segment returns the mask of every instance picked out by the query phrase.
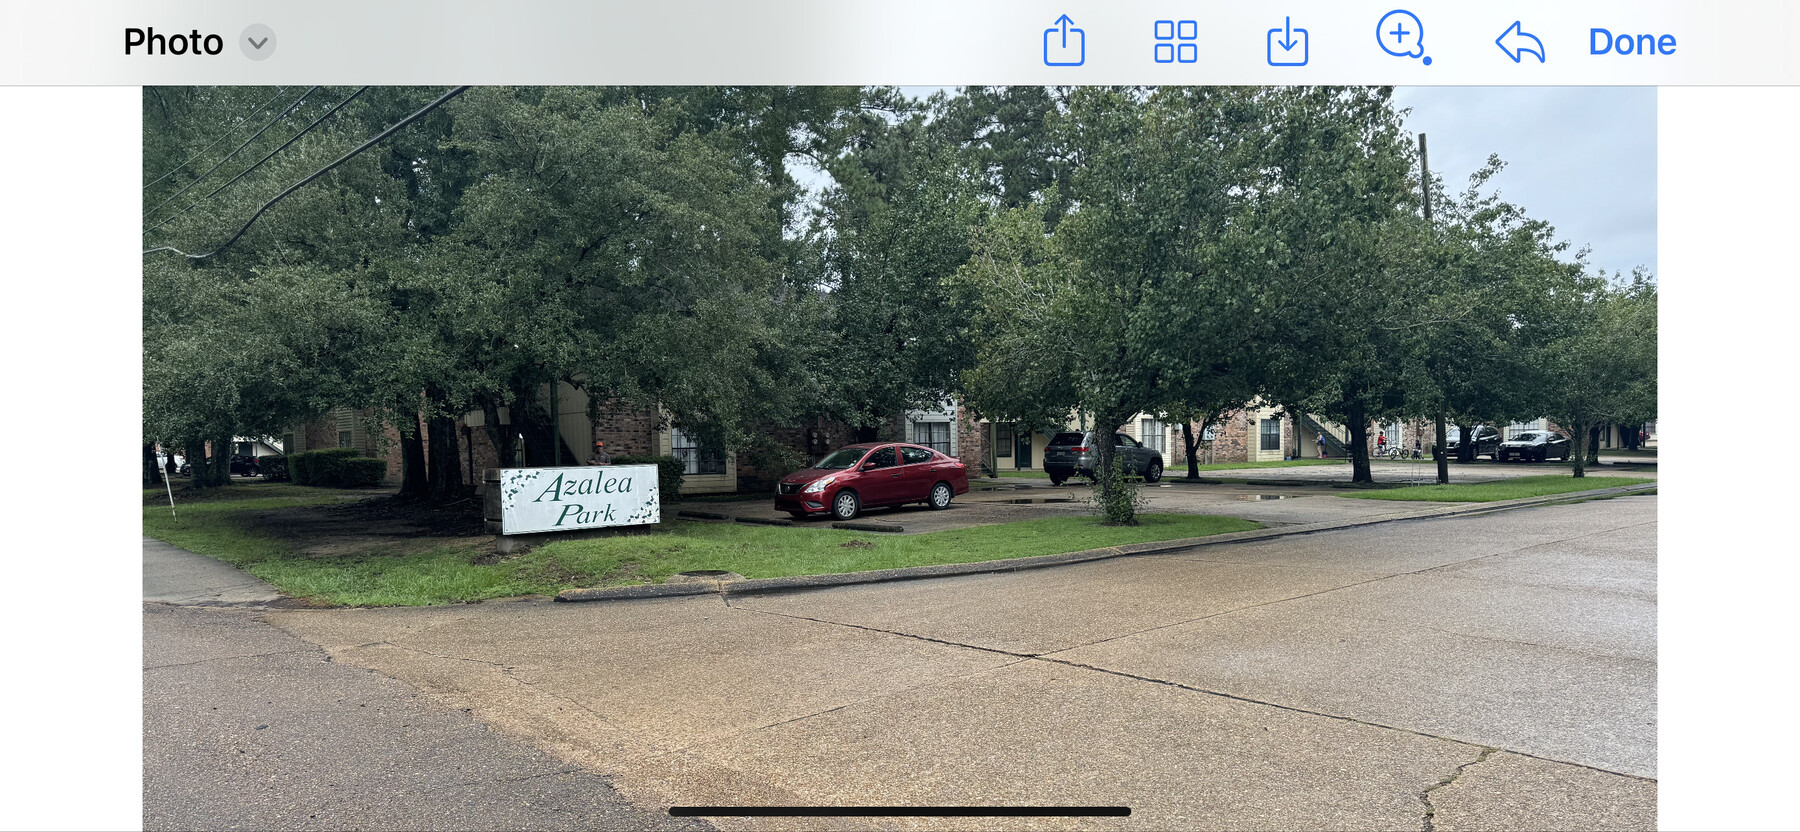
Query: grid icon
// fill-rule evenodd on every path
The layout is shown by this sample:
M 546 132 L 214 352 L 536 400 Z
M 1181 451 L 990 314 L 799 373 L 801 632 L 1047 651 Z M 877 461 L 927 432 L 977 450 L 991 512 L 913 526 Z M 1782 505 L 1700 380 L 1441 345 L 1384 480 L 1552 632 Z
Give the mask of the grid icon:
M 1195 63 L 1198 59 L 1198 29 L 1197 20 L 1159 20 L 1154 22 L 1153 35 L 1155 41 L 1153 58 L 1156 63 Z

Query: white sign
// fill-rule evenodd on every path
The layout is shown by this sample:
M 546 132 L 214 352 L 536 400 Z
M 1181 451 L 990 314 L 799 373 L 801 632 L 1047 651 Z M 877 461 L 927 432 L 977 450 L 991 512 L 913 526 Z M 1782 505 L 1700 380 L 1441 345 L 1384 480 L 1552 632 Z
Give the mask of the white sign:
M 500 472 L 501 534 L 516 534 L 658 523 L 660 519 L 657 466 L 651 465 L 505 469 Z

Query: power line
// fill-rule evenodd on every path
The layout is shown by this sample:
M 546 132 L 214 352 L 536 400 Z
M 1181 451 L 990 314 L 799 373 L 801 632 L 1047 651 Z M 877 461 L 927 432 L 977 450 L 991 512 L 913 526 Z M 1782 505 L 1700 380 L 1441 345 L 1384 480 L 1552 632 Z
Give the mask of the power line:
M 222 185 L 182 209 L 143 231 L 146 234 L 157 229 L 179 217 L 231 186 L 291 145 L 368 89 L 366 85 L 358 89 L 278 147 Z
M 241 124 L 232 127 L 206 147 L 197 152 L 191 157 L 166 173 L 143 186 L 144 191 L 148 189 L 200 158 L 207 151 L 235 133 Z M 252 109 L 251 114 L 259 111 L 271 104 L 288 90 L 291 86 L 281 86 L 270 99 L 257 107 Z M 241 122 L 244 117 L 239 117 Z
M 156 212 L 204 180 L 220 167 L 253 142 L 277 122 L 297 108 L 306 98 L 320 87 L 314 86 L 274 117 L 242 144 L 198 177 L 146 213 L 148 214 Z
M 287 196 L 332 170 L 470 88 L 468 84 L 453 88 L 429 104 L 373 137 L 355 149 L 291 186 L 265 204 L 229 239 L 212 251 L 204 254 L 189 254 L 171 246 L 160 246 L 144 251 L 144 255 L 162 251 L 171 251 L 192 259 L 203 259 L 219 253 L 242 237 L 261 215 Z

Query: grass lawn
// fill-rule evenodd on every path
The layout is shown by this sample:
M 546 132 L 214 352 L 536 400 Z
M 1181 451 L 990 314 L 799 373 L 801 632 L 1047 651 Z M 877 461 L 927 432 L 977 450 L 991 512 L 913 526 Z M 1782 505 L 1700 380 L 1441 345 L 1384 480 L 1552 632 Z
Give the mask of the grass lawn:
M 1130 543 L 1187 538 L 1260 528 L 1259 523 L 1227 517 L 1188 515 L 1142 515 L 1137 527 L 1104 527 L 1093 517 L 1065 517 L 906 536 L 833 530 L 820 523 L 804 528 L 758 527 L 736 524 L 665 520 L 661 531 L 549 544 L 505 559 L 495 556 L 490 538 L 412 541 L 412 545 L 372 542 L 365 550 L 339 556 L 307 556 L 285 539 L 258 531 L 256 515 L 274 510 L 330 504 L 346 499 L 343 493 L 292 486 L 233 487 L 199 502 L 178 502 L 179 517 L 171 519 L 167 505 L 144 505 L 144 534 L 239 566 L 289 595 L 331 605 L 427 605 L 526 595 L 546 595 L 570 588 L 660 583 L 676 572 L 720 568 L 752 578 L 836 573 L 924 565 L 962 563 L 1076 551 Z
M 1485 483 L 1413 486 L 1339 495 L 1348 498 L 1410 501 L 1483 502 L 1506 500 L 1649 483 L 1654 483 L 1655 479 L 1605 476 L 1577 478 L 1564 475 L 1541 475 Z

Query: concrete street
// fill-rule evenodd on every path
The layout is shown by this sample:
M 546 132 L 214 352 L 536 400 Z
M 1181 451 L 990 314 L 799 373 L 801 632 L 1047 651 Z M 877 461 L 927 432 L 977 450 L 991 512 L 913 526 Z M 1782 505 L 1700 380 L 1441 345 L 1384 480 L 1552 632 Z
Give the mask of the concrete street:
M 295 680 L 356 672 L 420 716 L 393 717 L 409 725 L 447 721 L 445 737 L 491 725 L 490 744 L 527 742 L 544 754 L 526 770 L 595 774 L 649 814 L 689 804 L 1129 805 L 1129 819 L 717 819 L 720 828 L 1650 829 L 1656 822 L 1656 501 L 1650 496 L 1396 523 L 1048 569 L 770 595 L 575 604 L 530 600 L 438 608 L 268 611 L 262 618 L 293 636 L 267 649 L 301 662 Z M 248 670 L 207 683 L 299 715 L 355 698 L 304 685 L 262 686 Z M 230 746 L 196 728 L 146 739 L 146 756 L 193 747 L 217 771 Z M 218 784 L 180 799 L 241 802 L 286 781 L 280 772 Z M 414 741 L 420 777 L 464 755 L 441 753 L 435 734 Z M 334 723 L 297 721 L 287 742 L 324 752 L 305 737 Z M 381 746 L 385 725 L 354 725 L 353 733 Z M 346 813 L 328 825 L 373 825 Z M 147 794 L 165 788 L 166 778 L 147 777 Z M 372 801 L 390 794 L 374 780 Z

